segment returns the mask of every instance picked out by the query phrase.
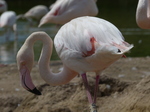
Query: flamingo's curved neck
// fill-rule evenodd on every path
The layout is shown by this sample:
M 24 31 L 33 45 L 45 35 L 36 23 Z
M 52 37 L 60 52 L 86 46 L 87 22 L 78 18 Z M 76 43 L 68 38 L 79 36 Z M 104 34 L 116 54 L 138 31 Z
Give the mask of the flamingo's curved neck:
M 149 21 L 150 19 L 150 0 L 139 0 L 138 3 L 136 11 L 136 18 L 137 24 L 141 27 L 145 29 L 149 29 L 150 27 Z
M 69 81 L 77 75 L 77 73 L 71 70 L 67 67 L 64 64 L 63 69 L 61 72 L 57 73 L 52 73 L 50 69 L 49 62 L 50 64 L 50 59 L 52 52 L 53 44 L 52 40 L 47 34 L 43 32 L 38 32 L 40 33 L 37 33 L 26 40 L 26 44 L 29 48 L 33 48 L 34 42 L 36 42 L 38 40 L 42 41 L 43 45 L 42 52 L 41 50 L 41 55 L 39 59 L 39 69 L 41 77 L 48 83 L 51 85 L 59 85 L 68 83 Z
M 138 6 L 136 7 L 140 10 L 138 10 L 140 13 L 141 15 L 143 12 L 143 15 L 147 15 L 148 13 L 147 12 L 148 10 L 149 0 L 139 0 L 138 2 Z M 138 14 L 138 13 L 137 12 L 137 14 Z

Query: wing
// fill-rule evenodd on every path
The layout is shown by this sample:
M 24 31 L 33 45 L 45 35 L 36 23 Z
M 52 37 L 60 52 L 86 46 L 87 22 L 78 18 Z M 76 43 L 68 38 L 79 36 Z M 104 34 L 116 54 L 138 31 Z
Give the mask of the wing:
M 115 46 L 120 48 L 124 48 L 121 46 L 122 47 L 118 47 L 121 45 L 126 46 L 127 44 L 128 43 L 124 44 L 124 39 L 120 31 L 111 23 L 105 20 L 94 17 L 90 17 L 86 16 L 87 17 L 80 17 L 73 20 L 61 27 L 61 30 L 59 30 L 55 38 L 54 42 L 56 49 L 56 50 L 58 53 L 59 54 L 64 54 L 65 51 L 70 51 L 70 55 L 72 51 L 72 54 L 76 53 L 81 57 L 85 57 L 90 56 L 95 53 L 95 51 L 98 47 L 107 46 Z

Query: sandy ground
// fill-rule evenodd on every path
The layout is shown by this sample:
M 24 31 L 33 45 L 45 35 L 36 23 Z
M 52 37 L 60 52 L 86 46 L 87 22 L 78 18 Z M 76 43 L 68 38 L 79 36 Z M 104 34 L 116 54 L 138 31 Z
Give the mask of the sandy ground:
M 16 64 L 5 65 L 0 67 L 0 111 L 3 112 L 89 112 L 89 106 L 83 84 L 82 83 L 81 77 L 76 77 L 69 83 L 65 85 L 57 86 L 52 86 L 48 85 L 43 81 L 39 75 L 37 63 L 35 62 L 31 75 L 35 84 L 42 93 L 41 97 L 32 94 L 25 90 L 20 86 L 20 82 L 17 68 Z M 108 68 L 102 73 L 101 78 L 99 85 L 99 89 L 97 103 L 98 112 L 150 112 L 150 57 L 144 58 L 123 58 L 119 60 L 112 65 Z M 62 63 L 59 61 L 51 62 L 51 68 L 54 72 L 58 72 L 62 67 Z M 90 87 L 92 92 L 94 84 L 95 77 L 92 72 L 88 74 L 88 79 L 90 83 L 91 87 Z

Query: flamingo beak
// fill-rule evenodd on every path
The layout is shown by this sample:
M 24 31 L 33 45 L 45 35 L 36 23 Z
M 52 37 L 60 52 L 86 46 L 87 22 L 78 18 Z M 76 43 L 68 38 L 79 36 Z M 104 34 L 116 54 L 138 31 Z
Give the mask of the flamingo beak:
M 30 92 L 36 95 L 41 95 L 41 92 L 38 90 L 37 90 L 36 86 L 33 90 L 27 90 Z
M 38 90 L 37 89 L 32 82 L 30 74 L 30 72 L 26 66 L 24 64 L 20 69 L 20 76 L 22 87 L 29 91 L 30 92 L 37 95 L 41 95 L 41 92 Z

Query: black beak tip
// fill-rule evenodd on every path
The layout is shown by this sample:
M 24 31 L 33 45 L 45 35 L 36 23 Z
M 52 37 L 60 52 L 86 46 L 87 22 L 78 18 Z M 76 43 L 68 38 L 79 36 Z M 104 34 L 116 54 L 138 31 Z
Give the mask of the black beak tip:
M 38 89 L 37 91 L 37 88 L 32 89 L 34 90 L 29 90 L 30 92 L 36 95 L 41 95 L 41 93 Z

